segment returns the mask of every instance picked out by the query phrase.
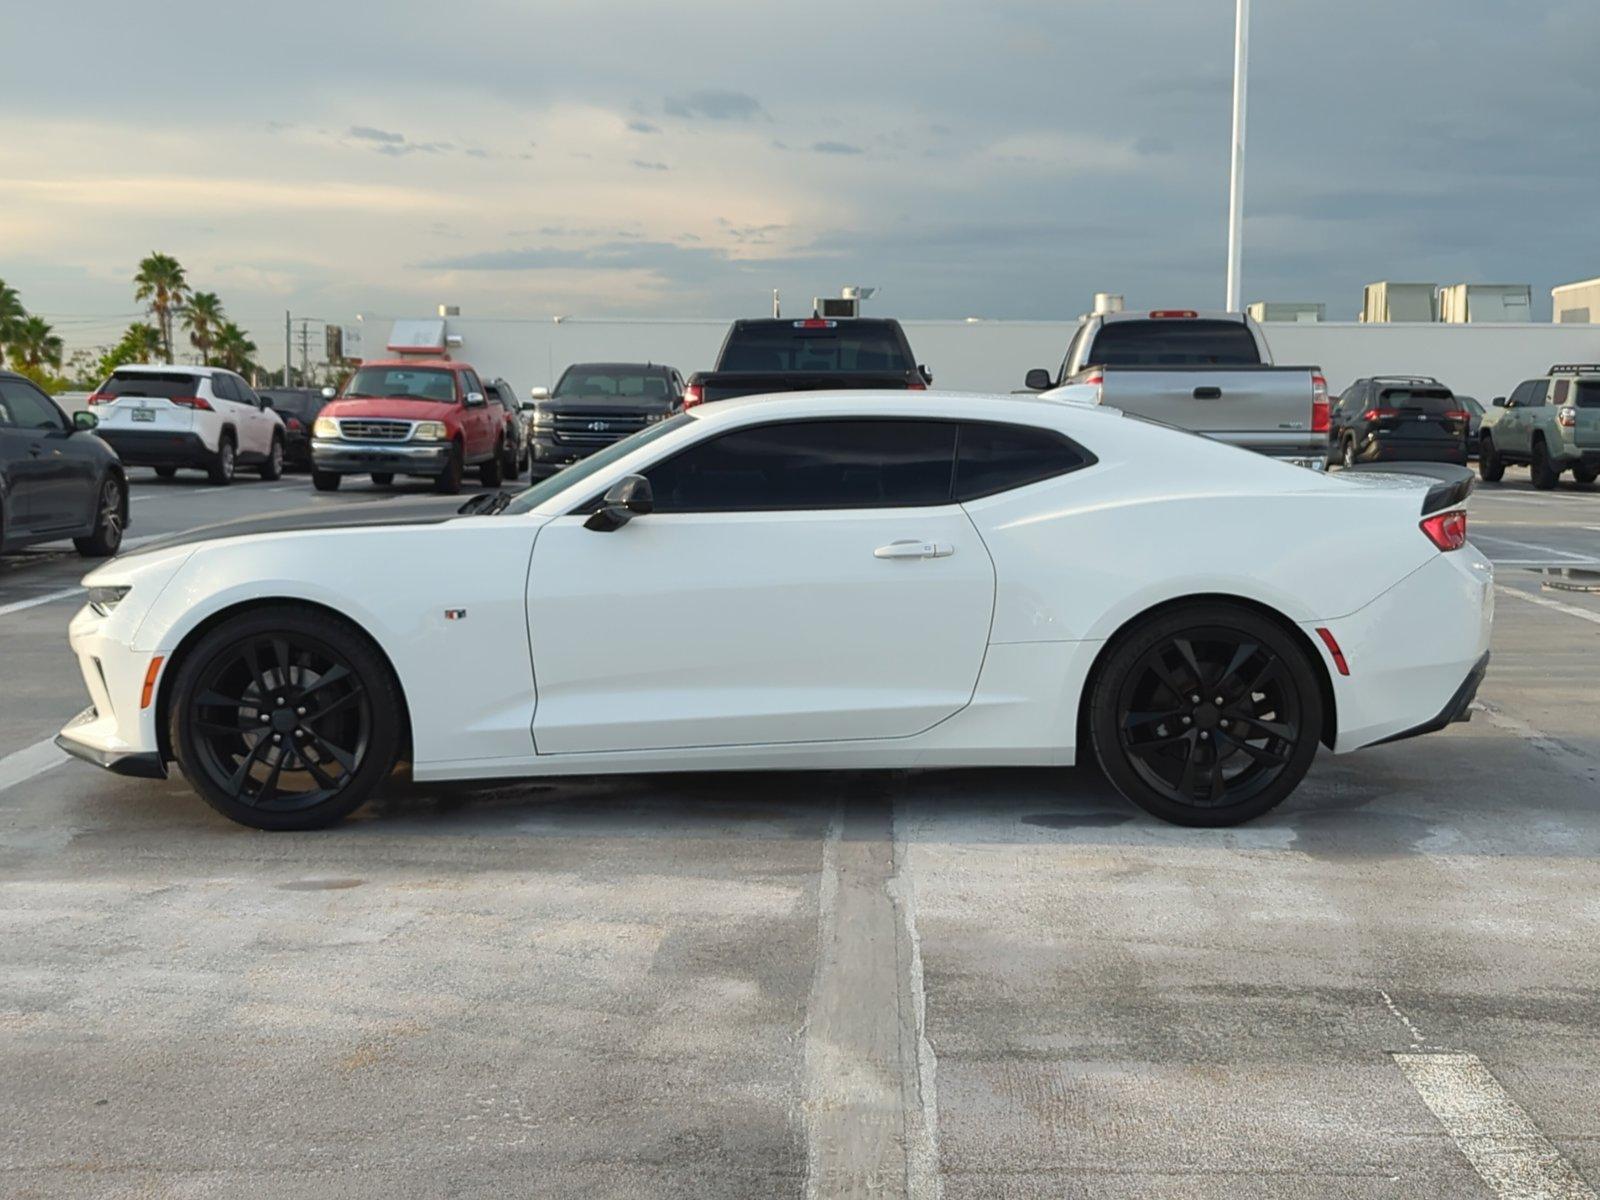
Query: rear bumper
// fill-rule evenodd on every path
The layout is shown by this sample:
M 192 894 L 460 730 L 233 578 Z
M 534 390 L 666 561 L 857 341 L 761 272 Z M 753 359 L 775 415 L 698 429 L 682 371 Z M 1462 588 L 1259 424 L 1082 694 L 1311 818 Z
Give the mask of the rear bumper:
M 418 444 L 408 443 L 388 444 L 313 439 L 310 445 L 311 464 L 318 471 L 343 474 L 380 473 L 435 475 L 443 473 L 449 462 L 452 446 L 447 442 Z
M 1451 724 L 1470 721 L 1472 704 L 1488 668 L 1491 656 L 1489 652 L 1485 652 L 1447 703 L 1434 718 L 1417 726 L 1382 739 L 1377 744 L 1384 744 L 1440 731 Z
M 1380 439 L 1369 439 L 1359 448 L 1358 459 L 1362 462 L 1440 462 L 1464 465 L 1468 462 L 1468 446 L 1463 442 L 1450 442 L 1432 443 L 1428 442 L 1384 441 Z
M 215 456 L 197 433 L 147 430 L 108 429 L 102 426 L 96 429 L 96 435 L 113 448 L 125 465 L 161 467 L 208 467 Z

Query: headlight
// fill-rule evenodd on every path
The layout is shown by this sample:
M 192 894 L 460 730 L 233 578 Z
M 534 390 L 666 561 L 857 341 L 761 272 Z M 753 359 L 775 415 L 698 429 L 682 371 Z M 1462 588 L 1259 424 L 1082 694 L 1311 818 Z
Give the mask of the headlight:
M 413 435 L 414 439 L 421 440 L 439 441 L 448 439 L 448 431 L 444 423 L 435 421 L 423 421 L 416 425 Z
M 109 617 L 114 609 L 131 590 L 130 586 L 96 586 L 88 588 L 88 605 L 100 616 Z
M 535 405 L 530 414 L 530 424 L 536 428 L 548 427 L 554 424 L 554 414 L 549 410 Z
M 313 427 L 313 436 L 317 438 L 330 439 L 337 439 L 341 437 L 340 429 L 336 420 L 332 418 L 318 417 L 315 421 Z

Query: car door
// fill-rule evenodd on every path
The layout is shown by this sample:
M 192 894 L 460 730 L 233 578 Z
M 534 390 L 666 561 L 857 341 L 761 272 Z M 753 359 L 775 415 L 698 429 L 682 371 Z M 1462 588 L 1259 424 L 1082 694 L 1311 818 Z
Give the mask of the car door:
M 1530 450 L 1530 437 L 1528 427 L 1529 405 L 1534 386 L 1534 381 L 1524 381 L 1515 388 L 1508 399 L 1500 420 L 1493 427 L 1493 438 L 1496 446 L 1501 452 L 1523 457 L 1527 456 Z
M 71 423 L 48 396 L 28 382 L 18 379 L 0 379 L 0 425 L 6 426 L 14 464 L 12 470 L 18 521 L 35 532 L 77 528 L 85 523 L 93 503 L 96 463 L 86 451 L 87 443 L 74 444 Z
M 558 518 L 540 530 L 533 554 L 528 608 L 537 688 L 534 733 L 539 754 L 844 741 L 910 737 L 950 716 L 969 702 L 986 649 L 995 583 L 992 563 L 970 520 L 949 494 L 955 426 L 927 420 L 832 420 L 777 422 L 734 429 L 697 443 L 647 470 L 656 509 L 609 533 L 587 529 L 583 512 Z
M 497 406 L 490 405 L 482 382 L 473 370 L 466 368 L 457 375 L 457 382 L 462 394 L 460 400 L 463 406 L 463 426 L 466 436 L 466 454 L 469 459 L 475 460 L 489 457 L 492 451 L 495 434 L 495 423 L 501 415 Z M 472 396 L 479 397 L 476 405 L 469 400 Z
M 235 392 L 240 398 L 240 422 L 248 431 L 241 433 L 240 449 L 264 458 L 270 453 L 273 434 L 278 423 L 271 409 L 263 406 L 261 399 L 254 389 L 240 377 L 234 377 L 233 381 Z

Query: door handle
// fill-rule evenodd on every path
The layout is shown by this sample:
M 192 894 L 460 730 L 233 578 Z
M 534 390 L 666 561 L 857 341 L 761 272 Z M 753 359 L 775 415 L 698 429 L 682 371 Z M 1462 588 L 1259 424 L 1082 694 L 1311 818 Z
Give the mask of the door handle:
M 1211 386 L 1201 386 L 1193 389 L 1192 395 L 1195 400 L 1214 400 L 1222 398 L 1223 393 L 1221 387 Z
M 952 545 L 916 540 L 898 540 L 887 545 L 878 547 L 874 552 L 875 557 L 881 559 L 919 559 L 945 557 L 952 555 L 954 549 Z

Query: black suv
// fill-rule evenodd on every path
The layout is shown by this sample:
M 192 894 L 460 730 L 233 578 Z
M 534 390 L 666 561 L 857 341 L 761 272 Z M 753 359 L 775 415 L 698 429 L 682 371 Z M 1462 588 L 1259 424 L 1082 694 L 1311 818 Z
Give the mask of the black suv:
M 505 434 L 503 444 L 502 477 L 508 480 L 516 480 L 529 463 L 529 451 L 523 414 L 513 386 L 501 377 L 492 381 L 484 380 L 484 391 L 488 403 L 499 407 L 505 412 Z
M 115 451 L 91 432 L 98 423 L 94 413 L 80 412 L 70 421 L 52 399 L 23 376 L 0 370 L 0 550 L 69 538 L 84 557 L 105 557 L 116 554 L 128 523 L 128 487 L 123 467 Z
M 648 363 L 577 363 L 566 368 L 553 391 L 534 387 L 531 405 L 526 405 L 533 477 L 550 475 L 565 465 L 682 410 L 684 402 L 684 378 L 672 367 Z
M 1330 411 L 1328 461 L 1348 466 L 1377 461 L 1423 461 L 1466 465 L 1468 459 L 1471 413 L 1446 386 L 1430 376 L 1381 376 L 1359 379 L 1347 388 Z

